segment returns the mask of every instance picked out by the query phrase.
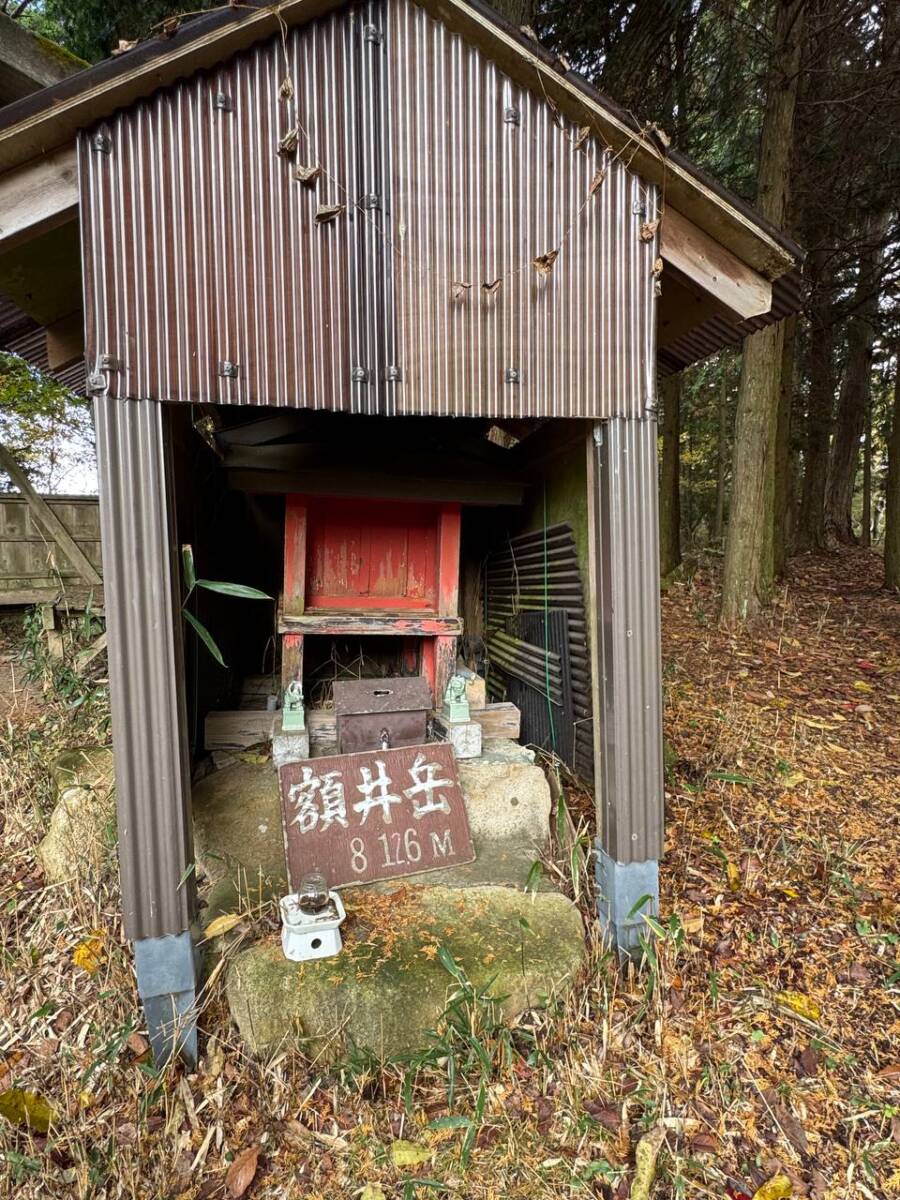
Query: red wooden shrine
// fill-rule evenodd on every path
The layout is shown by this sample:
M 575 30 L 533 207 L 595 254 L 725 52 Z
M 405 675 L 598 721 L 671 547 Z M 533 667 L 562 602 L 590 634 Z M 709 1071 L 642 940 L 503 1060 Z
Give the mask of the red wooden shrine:
M 456 659 L 456 640 L 463 628 L 458 613 L 460 542 L 460 505 L 453 504 L 288 495 L 286 500 L 283 604 L 279 626 L 282 635 L 282 683 L 302 677 L 304 635 L 391 635 L 404 638 L 404 655 L 412 672 L 418 670 L 428 679 L 436 704 L 442 696 Z

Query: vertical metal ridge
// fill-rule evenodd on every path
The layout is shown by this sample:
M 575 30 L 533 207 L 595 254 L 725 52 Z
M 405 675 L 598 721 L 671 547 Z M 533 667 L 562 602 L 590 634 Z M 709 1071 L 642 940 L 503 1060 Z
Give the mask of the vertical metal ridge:
M 409 0 L 369 0 L 333 12 L 242 53 L 210 72 L 181 81 L 118 113 L 98 127 L 113 141 L 110 154 L 93 151 L 89 132 L 80 136 L 89 368 L 95 372 L 100 354 L 119 358 L 123 369 L 107 373 L 102 394 L 132 398 L 305 407 L 368 413 L 491 416 L 599 417 L 642 414 L 649 398 L 654 242 L 639 239 L 641 220 L 651 218 L 656 195 L 590 136 L 575 149 L 578 129 L 551 110 L 542 95 L 516 86 L 485 56 Z M 299 125 L 296 154 L 278 154 L 279 141 L 295 122 Z M 548 275 L 538 274 L 531 259 L 556 249 L 561 253 Z M 311 188 L 294 178 L 297 163 L 325 171 Z M 315 223 L 317 208 L 336 203 L 346 208 L 334 221 Z M 608 178 L 590 199 L 590 181 L 604 163 Z M 286 74 L 292 79 L 293 101 L 279 94 Z M 378 196 L 378 208 L 358 208 L 366 195 Z M 488 295 L 481 286 L 501 278 L 499 291 Z M 387 367 L 399 368 L 400 381 L 385 381 Z M 381 41 L 366 40 L 367 25 L 380 31 Z M 366 371 L 365 382 L 350 380 L 353 367 Z M 471 285 L 454 298 L 453 284 Z
M 596 489 L 591 501 L 595 506 L 598 543 L 596 584 L 601 706 L 601 745 L 599 790 L 601 843 L 611 858 L 624 863 L 660 858 L 662 851 L 663 825 L 662 696 L 658 547 L 657 426 L 653 415 L 637 419 L 615 418 L 598 425 Z
M 186 878 L 186 868 L 193 858 L 189 805 L 190 793 L 184 710 L 181 633 L 165 414 L 160 403 L 126 401 L 106 396 L 95 400 L 101 521 L 118 821 L 118 847 L 126 934 L 131 938 L 157 937 L 186 930 L 193 913 L 193 881 Z

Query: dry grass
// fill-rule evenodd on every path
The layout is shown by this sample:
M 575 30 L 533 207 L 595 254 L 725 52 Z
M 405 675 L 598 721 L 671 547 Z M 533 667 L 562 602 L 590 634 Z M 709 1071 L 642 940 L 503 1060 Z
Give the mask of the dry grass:
M 74 711 L 56 696 L 13 710 L 0 735 L 4 862 L 0 1018 L 0 1088 L 20 1087 L 43 1095 L 58 1114 L 49 1136 L 0 1120 L 6 1194 L 24 1197 L 225 1197 L 229 1163 L 250 1146 L 260 1150 L 248 1197 L 357 1197 L 439 1197 L 505 1200 L 630 1194 L 637 1138 L 663 1118 L 671 1118 L 658 1165 L 654 1196 L 750 1196 L 763 1181 L 784 1173 L 795 1195 L 879 1198 L 900 1194 L 900 982 L 897 891 L 900 713 L 900 604 L 877 591 L 877 563 L 863 552 L 799 563 L 771 619 L 754 633 L 734 638 L 714 628 L 715 580 L 704 572 L 665 597 L 668 843 L 663 873 L 663 934 L 643 972 L 621 971 L 598 944 L 570 1000 L 506 1033 L 473 1001 L 431 1056 L 418 1064 L 357 1064 L 327 1076 L 289 1048 L 263 1064 L 241 1053 L 216 986 L 202 1015 L 204 1060 L 194 1075 L 177 1068 L 158 1076 L 148 1064 L 128 956 L 122 944 L 113 874 L 77 891 L 44 887 L 33 854 L 51 803 L 47 766 L 61 748 L 105 733 L 102 687 Z M 400 1138 L 427 1148 L 430 1160 L 414 1168 L 394 1165 L 391 1149 Z M 461 1066 L 451 1109 L 445 1051 Z

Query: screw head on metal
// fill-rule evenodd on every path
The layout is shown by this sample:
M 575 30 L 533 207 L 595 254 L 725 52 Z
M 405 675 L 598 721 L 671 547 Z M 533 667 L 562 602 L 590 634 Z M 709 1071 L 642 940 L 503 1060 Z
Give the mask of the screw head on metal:
M 364 27 L 364 40 L 371 43 L 380 44 L 382 40 L 382 35 L 378 27 L 372 24 L 366 24 Z
M 381 199 L 379 195 L 375 193 L 370 193 L 362 196 L 360 202 L 360 206 L 365 210 L 378 210 L 381 206 Z
M 368 372 L 364 367 L 356 366 L 351 369 L 351 378 L 352 382 L 359 383 L 367 382 L 368 378 Z
M 219 365 L 219 375 L 224 378 L 233 379 L 238 378 L 240 368 L 238 363 L 230 360 L 224 360 Z
M 506 383 L 511 383 L 518 384 L 520 381 L 520 372 L 518 368 L 512 367 L 505 368 L 504 378 Z
M 93 393 L 103 392 L 108 388 L 108 381 L 106 375 L 98 371 L 90 374 L 88 378 L 88 388 Z
M 119 360 L 112 354 L 105 353 L 98 356 L 98 371 L 118 371 L 121 367 Z
M 519 126 L 521 122 L 521 114 L 519 109 L 513 106 L 509 106 L 504 109 L 503 119 L 506 124 L 515 126 Z
M 216 93 L 214 100 L 214 107 L 219 110 L 229 112 L 233 111 L 234 107 L 231 97 L 226 93 L 221 91 Z
M 397 382 L 401 381 L 402 377 L 401 369 L 395 365 L 389 365 L 385 371 L 385 380 L 389 382 Z
M 95 151 L 106 154 L 110 154 L 112 149 L 112 141 L 109 135 L 105 133 L 97 132 L 91 138 L 91 146 Z
M 634 201 L 632 207 L 633 214 L 639 216 L 643 219 L 645 219 L 647 215 L 647 209 L 644 201 Z

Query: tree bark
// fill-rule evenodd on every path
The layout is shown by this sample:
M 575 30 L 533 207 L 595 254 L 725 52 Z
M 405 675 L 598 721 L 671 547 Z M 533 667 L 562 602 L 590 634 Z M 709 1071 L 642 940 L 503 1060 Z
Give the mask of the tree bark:
M 829 547 L 838 543 L 851 544 L 854 540 L 852 521 L 852 503 L 859 458 L 860 443 L 871 393 L 871 367 L 875 332 L 874 323 L 877 314 L 883 243 L 887 233 L 887 215 L 866 223 L 852 314 L 848 322 L 846 363 L 838 402 L 825 505 L 825 535 Z
M 866 548 L 871 547 L 872 541 L 872 405 L 870 396 L 865 415 L 865 429 L 863 455 L 863 490 L 861 522 L 860 545 Z
M 717 545 L 721 544 L 724 528 L 725 489 L 727 472 L 728 448 L 727 407 L 728 377 L 727 360 L 722 360 L 718 403 L 717 470 L 716 501 L 714 524 L 714 540 Z
M 803 478 L 795 547 L 799 551 L 824 551 L 826 547 L 824 512 L 827 478 L 830 436 L 833 416 L 836 381 L 834 355 L 834 307 L 835 288 L 832 265 L 825 250 L 820 248 L 811 252 L 809 274 L 813 281 L 809 312 L 809 335 L 807 369 L 809 381 Z
M 795 373 L 797 319 L 795 315 L 784 320 L 779 394 L 774 453 L 773 573 L 776 577 L 782 574 L 785 564 L 789 521 L 793 498 L 791 467 L 791 436 Z
M 884 575 L 885 587 L 900 591 L 900 347 L 898 347 L 894 392 L 891 432 L 888 441 L 888 471 L 885 492 L 884 526 L 885 534 Z
M 752 617 L 770 602 L 773 570 L 774 440 L 776 425 L 783 332 L 776 324 L 745 338 L 737 407 L 731 503 L 724 562 L 721 618 L 728 626 Z M 805 0 L 775 0 L 775 38 L 767 91 L 761 143 L 757 205 L 762 215 L 779 227 L 783 226 L 788 200 L 794 124 Z
M 660 486 L 660 570 L 663 578 L 671 574 L 681 563 L 680 460 L 681 413 L 682 374 L 678 373 L 664 379 L 660 388 L 663 410 L 663 422 L 662 427 L 663 445 Z

